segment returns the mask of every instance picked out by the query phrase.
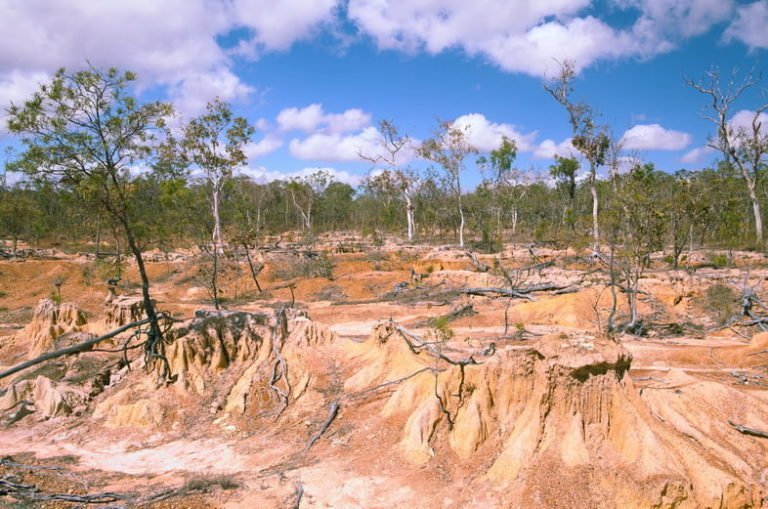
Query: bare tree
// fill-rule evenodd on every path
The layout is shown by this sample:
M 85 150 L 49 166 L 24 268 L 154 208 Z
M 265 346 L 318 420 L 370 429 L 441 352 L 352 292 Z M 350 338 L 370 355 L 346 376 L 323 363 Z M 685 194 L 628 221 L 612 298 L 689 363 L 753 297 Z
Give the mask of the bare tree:
M 424 141 L 419 149 L 420 156 L 425 159 L 439 164 L 446 172 L 448 186 L 455 195 L 457 208 L 460 217 L 459 238 L 459 245 L 464 248 L 464 236 L 465 218 L 462 201 L 461 173 L 465 166 L 465 160 L 469 155 L 478 153 L 478 149 L 468 142 L 467 129 L 455 126 L 451 121 L 441 121 L 434 137 Z
M 407 222 L 407 237 L 409 242 L 413 241 L 415 233 L 415 226 L 413 196 L 419 184 L 419 180 L 414 169 L 401 165 L 401 159 L 408 156 L 410 151 L 414 149 L 413 140 L 407 135 L 402 135 L 394 124 L 387 120 L 382 120 L 379 124 L 378 130 L 381 135 L 381 146 L 383 153 L 377 155 L 359 154 L 362 158 L 371 162 L 375 166 L 383 165 L 385 172 L 371 179 L 371 184 L 395 189 L 404 197 Z
M 573 133 L 572 143 L 577 150 L 582 153 L 589 163 L 589 181 L 593 202 L 593 234 L 595 250 L 599 250 L 600 242 L 599 223 L 598 219 L 599 211 L 599 200 L 596 183 L 597 177 L 597 168 L 605 163 L 605 159 L 610 143 L 610 138 L 606 126 L 595 124 L 595 112 L 590 106 L 582 102 L 574 103 L 571 97 L 573 92 L 573 81 L 576 75 L 574 61 L 566 60 L 561 66 L 560 75 L 550 83 L 544 85 L 545 89 L 562 105 L 566 108 Z
M 702 116 L 716 125 L 717 136 L 710 139 L 708 145 L 722 153 L 725 161 L 738 169 L 746 186 L 753 211 L 756 240 L 759 245 L 763 245 L 763 229 L 761 209 L 757 194 L 757 185 L 768 165 L 768 129 L 762 129 L 762 121 L 768 108 L 768 101 L 751 112 L 751 123 L 748 127 L 735 125 L 731 116 L 733 104 L 749 89 L 759 85 L 763 78 L 751 71 L 742 79 L 738 79 L 738 74 L 735 69 L 726 85 L 722 84 L 719 70 L 714 69 L 706 74 L 706 78 L 699 81 L 684 79 L 688 86 L 709 98 L 711 113 Z

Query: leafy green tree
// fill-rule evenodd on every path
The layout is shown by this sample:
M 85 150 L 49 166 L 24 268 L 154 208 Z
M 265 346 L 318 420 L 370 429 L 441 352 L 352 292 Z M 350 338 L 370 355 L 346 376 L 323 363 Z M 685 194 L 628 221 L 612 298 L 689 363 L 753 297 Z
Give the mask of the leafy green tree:
M 569 204 L 566 210 L 565 219 L 570 230 L 573 231 L 575 227 L 575 210 L 576 188 L 576 175 L 580 166 L 579 162 L 574 158 L 555 156 L 555 164 L 550 166 L 550 175 L 555 178 L 556 182 L 566 190 L 569 200 Z
M 229 104 L 216 97 L 206 105 L 206 113 L 190 121 L 183 129 L 184 134 L 181 145 L 185 159 L 204 172 L 210 189 L 210 202 L 213 221 L 212 241 L 214 245 L 214 250 L 218 250 L 222 244 L 221 207 L 222 192 L 226 181 L 232 177 L 234 170 L 247 164 L 247 158 L 244 152 L 245 147 L 256 130 L 242 117 L 235 117 Z
M 88 193 L 123 231 L 140 272 L 143 299 L 150 326 L 146 350 L 149 360 L 163 359 L 163 337 L 155 307 L 150 295 L 150 285 L 136 232 L 136 216 L 139 208 L 152 208 L 152 203 L 138 203 L 134 198 L 131 171 L 143 166 L 152 168 L 155 163 L 159 144 L 166 135 L 166 120 L 172 113 L 172 106 L 161 102 L 140 103 L 131 95 L 128 86 L 136 79 L 132 72 L 120 73 L 117 69 L 101 70 L 92 67 L 86 70 L 70 73 L 60 68 L 49 83 L 44 84 L 22 105 L 12 105 L 8 110 L 7 130 L 21 137 L 23 152 L 6 165 L 8 170 L 24 172 L 35 179 L 54 180 L 81 193 Z M 164 375 L 171 376 L 166 362 Z
M 459 246 L 464 247 L 464 230 L 466 222 L 462 202 L 461 174 L 465 168 L 467 157 L 473 154 L 477 154 L 478 150 L 468 141 L 468 135 L 466 129 L 459 128 L 449 121 L 443 121 L 438 124 L 437 131 L 433 137 L 424 141 L 419 149 L 419 153 L 422 158 L 439 164 L 446 173 L 446 183 L 451 193 L 455 197 L 457 210 L 460 218 L 459 233 Z

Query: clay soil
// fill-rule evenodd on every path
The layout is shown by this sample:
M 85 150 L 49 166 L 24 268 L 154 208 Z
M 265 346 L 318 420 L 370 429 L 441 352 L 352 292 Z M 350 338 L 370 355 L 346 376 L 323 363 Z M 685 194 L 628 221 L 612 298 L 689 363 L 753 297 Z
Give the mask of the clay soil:
M 340 254 L 331 243 L 318 259 L 291 252 L 260 253 L 262 294 L 257 291 L 243 257 L 231 259 L 222 276 L 223 313 L 193 320 L 196 311 L 213 311 L 197 252 L 157 255 L 148 265 L 158 306 L 178 320 L 166 350 L 176 378 L 162 381 L 157 365 L 145 365 L 140 349 L 125 352 L 132 365 L 126 369 L 122 352 L 91 352 L 59 358 L 0 381 L 0 458 L 0 507 L 268 508 L 719 507 L 768 507 L 768 438 L 737 430 L 736 426 L 768 432 L 768 334 L 741 316 L 741 295 L 749 287 L 767 303 L 768 258 L 752 253 L 734 253 L 732 267 L 708 267 L 706 252 L 691 258 L 690 266 L 674 271 L 658 258 L 641 282 L 640 311 L 645 323 L 639 334 L 601 334 L 612 304 L 604 267 L 584 253 L 510 246 L 500 255 L 477 255 L 489 270 L 481 271 L 462 249 L 415 246 L 368 246 L 362 251 Z M 28 258 L 0 262 L 0 371 L 31 358 L 29 352 L 55 349 L 84 335 L 111 331 L 105 303 L 110 266 L 91 257 L 60 254 L 52 259 Z M 519 288 L 551 283 L 564 291 L 536 291 L 525 298 L 465 295 L 466 288 L 509 287 L 498 266 L 517 275 Z M 136 269 L 128 264 L 116 292 L 125 296 L 137 293 Z M 62 311 L 52 319 L 35 315 L 42 299 L 50 299 Z M 64 494 L 79 496 L 114 494 L 114 499 L 88 502 L 51 497 Z M 618 291 L 618 323 L 627 319 L 626 295 Z M 64 304 L 71 304 L 74 318 L 64 318 Z

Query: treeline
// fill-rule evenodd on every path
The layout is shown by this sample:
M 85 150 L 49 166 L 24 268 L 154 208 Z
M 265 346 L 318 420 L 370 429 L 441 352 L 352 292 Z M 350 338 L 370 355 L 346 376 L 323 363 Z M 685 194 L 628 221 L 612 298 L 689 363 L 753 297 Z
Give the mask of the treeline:
M 371 178 L 357 188 L 332 180 L 328 174 L 320 172 L 305 178 L 259 184 L 246 177 L 228 178 L 223 185 L 220 212 L 224 238 L 228 243 L 246 242 L 256 245 L 266 237 L 295 232 L 298 241 L 329 232 L 350 232 L 379 241 L 389 238 L 407 238 L 407 202 L 397 186 L 385 186 Z M 609 239 L 618 217 L 628 207 L 639 203 L 643 213 L 654 214 L 659 244 L 681 252 L 692 245 L 725 248 L 756 248 L 750 201 L 741 179 L 733 167 L 723 163 L 718 168 L 668 174 L 640 164 L 635 170 L 596 182 L 603 206 L 600 216 L 601 229 Z M 552 178 L 531 179 L 517 183 L 485 179 L 473 191 L 462 193 L 468 246 L 492 253 L 508 242 L 547 242 L 559 245 L 589 245 L 592 225 L 592 198 L 588 181 L 578 182 L 557 171 L 565 159 L 553 165 Z M 10 244 L 22 240 L 34 246 L 86 249 L 86 245 L 125 245 L 120 228 L 98 202 L 91 200 L 87 192 L 51 181 L 29 182 L 0 188 L 0 235 Z M 144 248 L 170 249 L 209 242 L 214 226 L 210 208 L 211 185 L 209 181 L 147 174 L 131 178 L 130 204 L 137 235 Z M 460 220 L 453 192 L 435 175 L 423 177 L 412 188 L 410 197 L 415 226 L 415 241 L 427 243 L 457 243 Z M 764 203 L 768 194 L 768 185 L 761 181 L 757 194 Z

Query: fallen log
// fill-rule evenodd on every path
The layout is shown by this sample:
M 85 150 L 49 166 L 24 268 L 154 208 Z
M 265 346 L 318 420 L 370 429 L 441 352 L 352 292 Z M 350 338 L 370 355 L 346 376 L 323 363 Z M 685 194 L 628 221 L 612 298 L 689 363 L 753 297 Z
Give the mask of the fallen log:
M 127 324 L 104 335 L 90 339 L 84 342 L 80 343 L 61 349 L 46 353 L 40 356 L 25 362 L 19 364 L 4 371 L 0 372 L 0 379 L 4 378 L 51 359 L 82 352 L 103 341 L 114 337 L 130 329 L 146 324 L 150 322 L 149 317 L 141 320 Z
M 525 299 L 531 301 L 535 300 L 532 296 L 528 295 L 521 291 L 503 288 L 489 287 L 480 287 L 478 288 L 468 288 L 461 291 L 461 293 L 468 295 L 487 296 L 493 295 L 500 296 L 505 296 Z
M 735 429 L 741 433 L 744 434 L 760 438 L 768 438 L 768 432 L 760 430 L 754 428 L 750 428 L 734 422 L 731 420 L 727 420 L 728 424 Z

